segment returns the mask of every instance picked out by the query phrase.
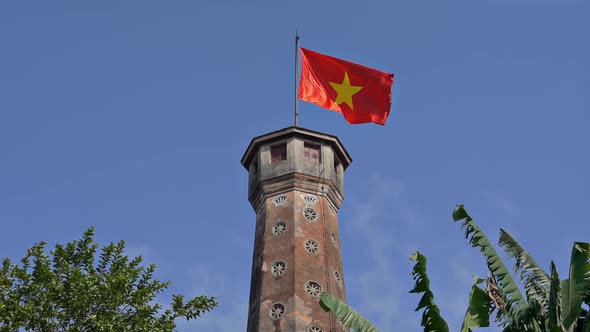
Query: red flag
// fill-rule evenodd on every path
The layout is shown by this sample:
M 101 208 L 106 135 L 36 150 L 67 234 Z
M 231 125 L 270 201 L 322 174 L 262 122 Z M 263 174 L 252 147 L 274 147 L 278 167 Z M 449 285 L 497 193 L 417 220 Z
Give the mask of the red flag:
M 375 69 L 301 48 L 302 68 L 298 97 L 300 99 L 343 114 L 348 123 L 355 124 L 372 122 L 378 124 L 384 125 L 390 112 L 391 104 L 391 90 L 394 74 L 385 73 Z

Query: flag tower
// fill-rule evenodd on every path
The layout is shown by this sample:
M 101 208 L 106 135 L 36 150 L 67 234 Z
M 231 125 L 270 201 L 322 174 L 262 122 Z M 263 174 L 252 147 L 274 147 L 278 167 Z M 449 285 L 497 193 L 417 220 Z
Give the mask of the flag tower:
M 353 160 L 338 138 L 331 135 L 298 127 L 290 127 L 253 138 L 240 161 L 249 173 L 248 198 L 256 214 L 255 237 L 253 255 L 247 332 L 267 331 L 300 332 L 337 332 L 346 331 L 332 314 L 322 310 L 318 302 L 322 292 L 326 292 L 344 301 L 346 297 L 338 228 L 338 211 L 344 198 L 344 172 Z

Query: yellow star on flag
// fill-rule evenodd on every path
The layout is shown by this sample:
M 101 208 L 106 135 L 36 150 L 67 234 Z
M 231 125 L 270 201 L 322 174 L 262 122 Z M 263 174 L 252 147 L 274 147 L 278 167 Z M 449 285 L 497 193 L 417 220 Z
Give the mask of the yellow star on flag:
M 352 111 L 353 109 L 353 103 L 352 96 L 360 91 L 364 87 L 358 86 L 354 86 L 350 85 L 350 81 L 346 70 L 343 81 L 340 85 L 340 83 L 328 82 L 337 93 L 337 97 L 335 103 L 339 105 L 345 102 L 349 106 Z

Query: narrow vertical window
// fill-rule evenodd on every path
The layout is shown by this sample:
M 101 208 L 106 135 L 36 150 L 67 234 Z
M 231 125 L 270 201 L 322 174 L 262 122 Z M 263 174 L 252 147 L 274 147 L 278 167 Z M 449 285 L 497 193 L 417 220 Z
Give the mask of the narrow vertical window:
M 287 153 L 286 144 L 281 144 L 279 145 L 271 146 L 271 164 L 274 163 L 282 161 L 287 160 Z
M 304 158 L 307 160 L 317 163 L 321 163 L 321 148 L 320 146 L 306 143 L 304 143 Z

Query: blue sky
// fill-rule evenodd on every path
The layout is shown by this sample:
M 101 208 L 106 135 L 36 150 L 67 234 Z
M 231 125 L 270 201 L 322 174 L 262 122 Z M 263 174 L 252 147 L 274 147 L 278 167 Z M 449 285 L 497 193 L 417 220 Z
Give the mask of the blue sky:
M 0 10 L 0 256 L 18 259 L 35 243 L 44 240 L 52 244 L 73 240 L 92 224 L 97 228 L 96 238 L 101 244 L 125 239 L 132 255 L 140 254 L 159 266 L 157 277 L 174 282 L 170 292 L 217 295 L 221 306 L 194 323 L 179 322 L 179 331 L 201 330 L 226 332 L 245 331 L 255 216 L 247 200 L 247 175 L 239 160 L 252 137 L 293 125 L 293 38 L 296 27 L 306 48 L 395 73 L 391 113 L 387 125 L 348 125 L 340 115 L 301 101 L 301 127 L 338 135 L 354 159 L 346 174 L 346 197 L 340 213 L 344 274 L 349 302 L 384 331 L 419 331 L 419 314 L 412 311 L 420 298 L 407 292 L 412 288 L 410 254 L 418 249 L 429 258 L 429 270 L 436 299 L 453 331 L 460 327 L 473 274 L 487 275 L 482 256 L 468 246 L 458 225 L 451 222 L 451 210 L 462 202 L 495 243 L 499 227 L 509 230 L 545 268 L 554 259 L 562 276 L 566 275 L 572 241 L 590 241 L 587 212 L 590 195 L 590 130 L 590 27 L 588 2 L 564 0 L 436 1 L 342 1 L 334 2 L 302 1 L 103 1 L 1 2 Z

